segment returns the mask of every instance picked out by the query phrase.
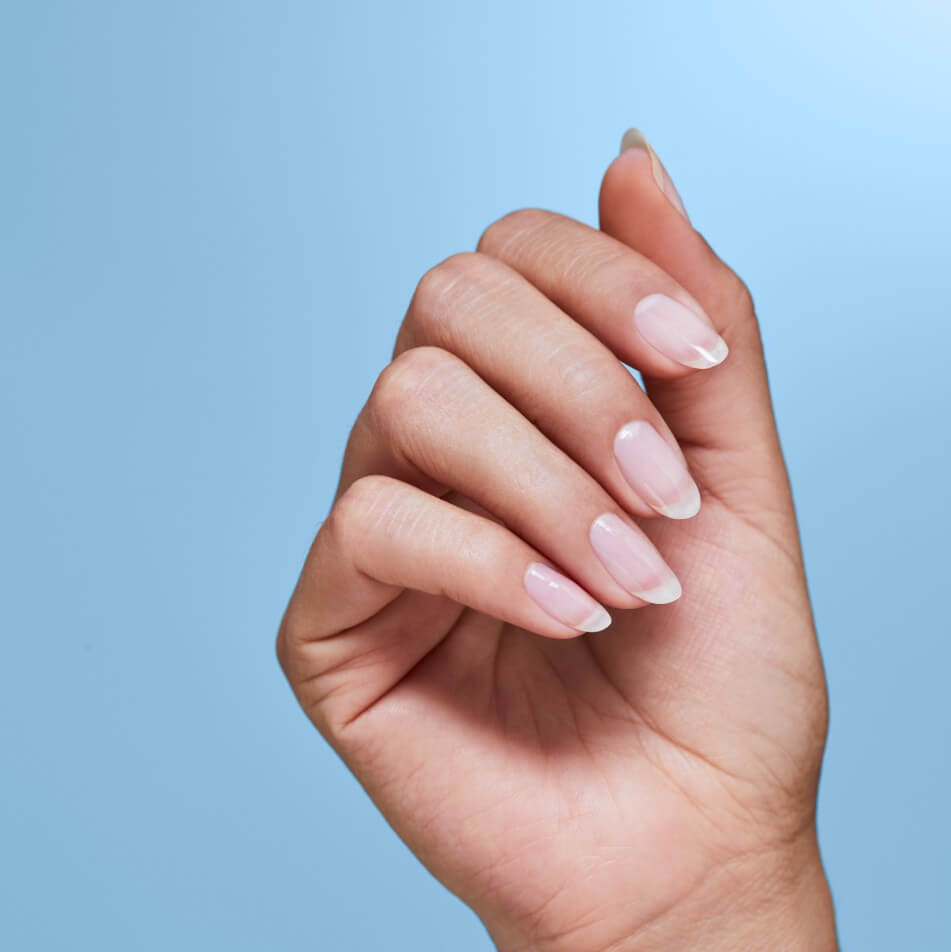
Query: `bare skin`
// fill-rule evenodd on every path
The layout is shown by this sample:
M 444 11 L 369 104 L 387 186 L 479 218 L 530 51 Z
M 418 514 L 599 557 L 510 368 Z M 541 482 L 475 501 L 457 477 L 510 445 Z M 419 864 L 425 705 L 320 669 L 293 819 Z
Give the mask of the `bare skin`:
M 788 481 L 774 423 L 756 317 L 747 290 L 689 224 L 656 157 L 641 145 L 623 152 L 605 173 L 600 196 L 601 232 L 539 209 L 515 212 L 487 228 L 476 252 L 453 256 L 422 278 L 398 336 L 393 363 L 382 373 L 350 436 L 335 504 L 314 542 L 277 636 L 279 658 L 301 705 L 421 862 L 478 914 L 501 950 L 834 950 L 833 911 L 815 837 L 815 800 L 827 725 L 827 701 Z M 621 426 L 646 420 L 690 470 L 703 502 L 693 518 L 665 518 L 621 470 L 611 448 Z M 637 303 L 651 293 L 699 304 L 730 349 L 725 361 L 705 369 L 689 368 L 650 344 L 630 317 Z M 591 542 L 591 523 L 606 512 L 638 533 L 639 546 L 654 546 L 682 583 L 683 595 L 674 603 L 649 605 L 607 569 Z M 545 610 L 522 581 L 532 562 L 557 569 L 612 612 L 610 628 L 588 633 Z M 620 361 L 644 372 L 646 396 Z

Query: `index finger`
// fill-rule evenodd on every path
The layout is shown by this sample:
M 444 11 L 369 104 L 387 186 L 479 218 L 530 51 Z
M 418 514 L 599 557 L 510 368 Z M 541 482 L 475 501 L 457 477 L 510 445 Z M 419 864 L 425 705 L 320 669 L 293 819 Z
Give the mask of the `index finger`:
M 623 361 L 652 377 L 675 378 L 718 365 L 728 354 L 727 346 L 698 302 L 673 278 L 651 261 L 618 240 L 580 222 L 552 212 L 529 208 L 511 213 L 492 224 L 481 236 L 477 249 L 508 264 L 608 346 Z

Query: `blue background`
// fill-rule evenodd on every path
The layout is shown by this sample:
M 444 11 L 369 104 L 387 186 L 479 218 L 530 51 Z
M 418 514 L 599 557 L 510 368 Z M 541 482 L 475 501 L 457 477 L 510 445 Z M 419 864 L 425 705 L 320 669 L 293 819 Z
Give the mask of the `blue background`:
M 0 710 L 0 945 L 11 950 L 322 949 L 488 950 L 480 923 L 420 868 L 296 707 L 273 658 L 273 633 L 313 532 L 327 511 L 347 430 L 381 367 L 418 276 L 441 257 L 472 246 L 490 220 L 518 206 L 540 204 L 594 223 L 598 182 L 628 124 L 648 131 L 699 227 L 752 287 L 762 317 L 777 411 L 797 497 L 832 698 L 832 729 L 820 800 L 821 836 L 846 950 L 951 949 L 948 701 L 949 239 L 951 124 L 951 5 L 933 2 L 552 3 L 58 2 L 0 2 L 0 394 L 3 416 Z

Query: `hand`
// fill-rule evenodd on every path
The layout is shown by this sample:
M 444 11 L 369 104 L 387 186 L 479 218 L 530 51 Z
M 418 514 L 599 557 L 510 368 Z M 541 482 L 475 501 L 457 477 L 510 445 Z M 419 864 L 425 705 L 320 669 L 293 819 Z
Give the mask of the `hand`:
M 772 414 L 756 318 L 747 290 L 687 222 L 667 174 L 648 145 L 636 137 L 606 172 L 600 198 L 602 232 L 549 212 L 520 210 L 490 225 L 475 252 L 452 256 L 422 277 L 398 337 L 394 361 L 382 373 L 351 433 L 336 502 L 315 540 L 277 637 L 280 661 L 304 709 L 420 860 L 479 915 L 502 950 L 835 949 L 833 916 L 815 836 L 815 798 L 828 718 L 825 685 L 809 605 L 790 491 Z M 642 370 L 649 400 L 620 361 Z

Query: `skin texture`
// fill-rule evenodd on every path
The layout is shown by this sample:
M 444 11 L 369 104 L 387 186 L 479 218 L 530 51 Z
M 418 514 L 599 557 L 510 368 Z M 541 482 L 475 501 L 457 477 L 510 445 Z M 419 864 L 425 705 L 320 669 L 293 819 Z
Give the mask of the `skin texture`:
M 665 193 L 666 174 L 653 154 L 638 146 L 622 153 L 607 170 L 600 192 L 601 232 L 545 211 L 521 209 L 488 227 L 476 251 L 451 257 L 422 278 L 398 336 L 394 362 L 383 372 L 350 436 L 335 504 L 315 540 L 277 636 L 279 659 L 304 710 L 421 861 L 480 916 L 498 947 L 505 950 L 835 949 L 833 914 L 814 833 L 816 792 L 827 727 L 826 688 L 808 599 L 792 500 L 773 418 L 758 328 L 750 295 Z M 693 519 L 663 519 L 624 477 L 611 450 L 616 433 L 630 420 L 647 420 L 686 465 L 701 491 L 702 507 Z M 617 516 L 653 543 L 683 584 L 683 596 L 672 604 L 647 606 L 608 573 L 588 540 L 589 525 L 603 512 Z M 689 369 L 657 351 L 638 332 L 632 314 L 639 299 L 656 292 L 701 307 L 729 347 L 727 359 L 711 369 Z M 614 624 L 587 635 L 550 616 L 526 592 L 521 577 L 532 560 L 557 568 L 610 610 Z M 619 361 L 642 370 L 649 400 Z

